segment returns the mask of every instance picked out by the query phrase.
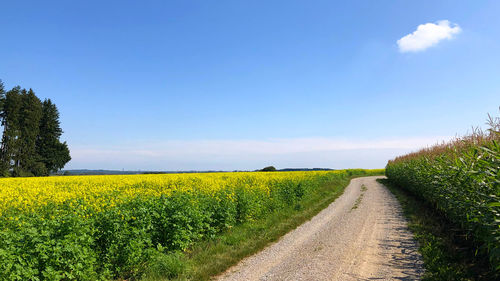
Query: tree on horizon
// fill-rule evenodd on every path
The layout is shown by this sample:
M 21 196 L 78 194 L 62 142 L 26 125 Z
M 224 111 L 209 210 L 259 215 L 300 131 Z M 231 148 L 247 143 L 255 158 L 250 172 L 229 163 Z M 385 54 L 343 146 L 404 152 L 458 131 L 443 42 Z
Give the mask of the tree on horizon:
M 59 139 L 63 132 L 60 126 L 59 116 L 59 112 L 55 104 L 50 99 L 46 99 L 42 105 L 42 116 L 40 124 L 40 132 L 37 139 L 37 152 L 49 173 L 52 172 L 56 172 L 64 167 L 65 164 L 71 160 L 68 146 L 66 142 L 61 143 Z
M 69 149 L 66 142 L 62 143 L 59 139 L 63 131 L 60 127 L 59 117 L 59 113 L 55 104 L 49 99 L 42 102 L 36 95 L 32 89 L 27 90 L 17 86 L 6 92 L 0 79 L 0 118 L 3 131 L 0 153 L 0 173 L 4 176 L 46 176 L 63 168 L 65 164 L 71 160 Z

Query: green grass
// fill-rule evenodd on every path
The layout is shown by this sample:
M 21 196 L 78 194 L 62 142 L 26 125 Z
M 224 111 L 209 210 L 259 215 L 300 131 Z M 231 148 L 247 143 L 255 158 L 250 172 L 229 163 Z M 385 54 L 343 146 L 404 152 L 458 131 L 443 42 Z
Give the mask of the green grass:
M 466 234 L 458 226 L 451 223 L 441 214 L 434 210 L 432 206 L 414 196 L 405 190 L 398 187 L 386 179 L 379 179 L 378 181 L 388 187 L 400 202 L 408 222 L 409 228 L 413 233 L 419 244 L 419 251 L 423 257 L 425 269 L 424 280 L 495 280 L 489 267 L 487 257 L 478 255 L 474 250 L 475 248 L 470 239 L 466 240 Z
M 170 280 L 209 280 L 212 276 L 217 275 L 247 256 L 257 252 L 314 216 L 327 206 L 343 193 L 351 178 L 344 178 L 335 180 L 324 185 L 299 204 L 292 208 L 280 210 L 262 219 L 236 226 L 213 239 L 200 242 L 183 253 L 162 254 L 145 267 L 145 273 L 141 279 L 145 281 Z M 366 176 L 383 174 L 383 170 L 369 172 Z
M 363 184 L 361 187 L 361 193 L 355 202 L 352 208 L 351 207 L 351 211 L 355 209 L 357 209 L 363 198 L 364 194 L 364 193 L 367 189 L 367 187 Z

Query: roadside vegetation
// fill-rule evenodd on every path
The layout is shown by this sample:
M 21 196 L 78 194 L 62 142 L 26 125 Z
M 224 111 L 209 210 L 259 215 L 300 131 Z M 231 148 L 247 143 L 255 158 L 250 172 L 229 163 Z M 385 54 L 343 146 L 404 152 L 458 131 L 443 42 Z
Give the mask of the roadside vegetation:
M 0 280 L 137 280 L 143 278 L 147 280 L 186 279 L 204 280 L 222 271 L 242 258 L 258 250 L 308 219 L 325 207 L 339 195 L 352 177 L 381 174 L 384 170 L 342 170 L 338 171 L 292 172 L 268 172 L 156 175 L 92 176 L 47 177 L 43 178 L 7 178 L 0 181 Z
M 378 179 L 377 181 L 385 185 L 395 196 L 401 204 L 404 214 L 408 222 L 408 227 L 413 234 L 419 245 L 419 251 L 423 257 L 425 272 L 422 280 L 435 281 L 439 280 L 446 281 L 450 280 L 459 281 L 480 281 L 495 280 L 489 265 L 488 258 L 484 255 L 476 253 L 474 242 L 467 238 L 467 233 L 457 225 L 452 223 L 444 216 L 425 201 L 417 197 L 408 191 L 393 184 L 387 179 Z
M 423 202 L 434 212 L 440 215 L 463 234 L 463 239 L 471 247 L 474 254 L 479 260 L 481 256 L 487 257 L 489 270 L 486 278 L 498 278 L 500 271 L 500 146 L 500 118 L 489 117 L 490 129 L 486 132 L 476 130 L 470 135 L 399 157 L 389 162 L 386 167 L 386 174 L 389 180 L 393 185 L 405 190 Z M 452 272 L 445 268 L 447 263 L 437 262 L 445 251 L 439 250 L 441 242 L 424 240 L 421 250 L 427 258 L 426 266 L 430 268 L 437 266 L 436 273 L 439 277 L 440 272 Z M 423 229 L 428 229 L 424 223 L 420 223 Z M 439 280 L 455 280 L 454 278 L 448 279 L 444 278 Z
M 182 254 L 174 253 L 153 261 L 143 277 L 144 281 L 171 280 L 208 280 L 215 275 L 221 273 L 244 258 L 257 252 L 308 220 L 325 208 L 343 193 L 344 189 L 352 178 L 363 176 L 383 175 L 384 169 L 368 170 L 342 170 L 340 175 L 321 185 L 301 201 L 300 206 L 287 206 L 255 221 L 247 222 L 230 229 L 213 239 L 209 239 L 196 244 Z

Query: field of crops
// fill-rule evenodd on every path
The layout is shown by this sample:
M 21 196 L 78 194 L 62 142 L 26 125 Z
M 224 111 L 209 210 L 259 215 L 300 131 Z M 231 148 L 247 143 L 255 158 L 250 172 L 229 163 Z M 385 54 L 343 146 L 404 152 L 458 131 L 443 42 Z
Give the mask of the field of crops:
M 317 187 L 331 181 L 371 173 L 364 170 L 293 172 L 270 172 L 150 175 L 46 177 L 42 178 L 0 178 L 0 280 L 106 280 L 134 275 L 157 251 L 185 250 L 196 241 L 214 237 L 220 232 L 242 223 L 258 219 L 277 210 L 288 208 L 300 209 L 301 200 L 314 192 Z
M 498 121 L 492 123 L 492 128 L 489 133 L 476 132 L 475 134 L 400 157 L 388 163 L 386 167 L 386 174 L 388 178 L 399 186 L 408 190 L 431 204 L 452 222 L 462 227 L 476 243 L 478 251 L 488 256 L 493 270 L 500 274 L 500 131 L 500 125 Z

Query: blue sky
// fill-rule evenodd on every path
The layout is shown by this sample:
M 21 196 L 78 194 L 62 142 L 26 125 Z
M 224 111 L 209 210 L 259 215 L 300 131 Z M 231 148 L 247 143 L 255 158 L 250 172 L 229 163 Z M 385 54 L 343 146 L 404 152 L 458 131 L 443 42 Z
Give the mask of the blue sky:
M 256 1 L 3 1 L 0 11 L 0 77 L 8 89 L 16 85 L 33 89 L 42 98 L 51 98 L 60 110 L 62 127 L 74 159 L 65 168 L 144 169 L 170 170 L 213 169 L 255 169 L 270 164 L 282 167 L 372 168 L 385 166 L 387 160 L 397 155 L 470 131 L 471 126 L 484 124 L 487 113 L 499 114 L 500 97 L 500 1 Z M 444 20 L 459 31 L 420 50 L 404 51 L 397 41 L 415 32 L 421 24 L 433 28 Z

